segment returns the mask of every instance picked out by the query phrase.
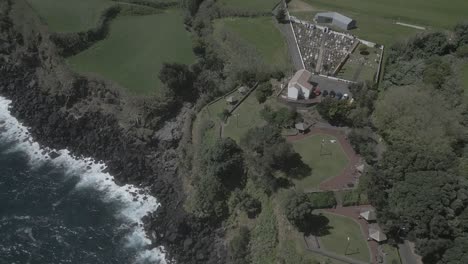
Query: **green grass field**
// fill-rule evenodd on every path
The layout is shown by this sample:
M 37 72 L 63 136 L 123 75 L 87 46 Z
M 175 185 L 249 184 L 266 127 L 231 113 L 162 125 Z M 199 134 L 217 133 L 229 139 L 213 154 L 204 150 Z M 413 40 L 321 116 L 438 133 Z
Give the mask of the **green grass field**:
M 219 40 L 220 36 L 220 31 L 225 30 L 231 31 L 250 44 L 254 47 L 267 64 L 283 68 L 290 66 L 290 62 L 286 42 L 281 34 L 274 24 L 273 18 L 269 17 L 260 17 L 256 18 L 229 18 L 214 20 L 215 35 Z M 230 54 L 233 56 L 242 56 L 242 54 Z M 230 47 L 224 47 L 230 49 Z
M 217 3 L 222 7 L 235 10 L 247 11 L 264 12 L 270 12 L 279 1 L 275 0 L 254 0 L 256 1 L 250 0 L 221 0 Z
M 27 0 L 30 4 L 46 24 L 50 27 L 51 31 L 58 32 L 73 32 L 84 31 L 94 27 L 99 20 L 101 13 L 107 8 L 116 3 L 109 0 Z
M 74 70 L 83 73 L 96 73 L 116 82 L 134 94 L 150 94 L 160 92 L 161 84 L 158 74 L 164 62 L 174 62 L 190 64 L 196 59 L 192 51 L 190 35 L 184 30 L 181 12 L 174 10 L 168 10 L 163 13 L 155 15 L 139 16 L 124 16 L 116 18 L 112 23 L 109 35 L 106 39 L 97 43 L 87 50 L 67 60 Z
M 448 3 L 444 1 L 436 0 L 302 0 L 311 6 L 307 12 L 294 12 L 290 14 L 300 17 L 312 19 L 314 13 L 321 11 L 337 11 L 351 17 L 357 21 L 358 28 L 349 32 L 364 39 L 382 44 L 387 45 L 420 31 L 418 30 L 394 24 L 395 21 L 434 28 L 450 28 L 458 22 L 467 18 L 466 11 L 468 8 L 468 1 L 462 0 L 453 0 Z
M 398 253 L 398 249 L 394 247 L 387 244 L 383 244 L 383 249 L 385 253 L 385 263 L 392 264 L 400 264 L 401 262 L 400 257 Z
M 376 74 L 378 69 L 379 61 L 379 55 L 382 51 L 380 49 L 372 48 L 368 48 L 369 55 L 361 55 L 358 47 L 352 54 L 338 74 L 337 77 L 357 82 L 369 80 L 374 80 Z
M 323 215 L 328 218 L 330 227 L 329 234 L 319 238 L 321 244 L 325 249 L 341 255 L 345 255 L 348 257 L 367 262 L 370 260 L 370 254 L 368 246 L 358 223 L 356 223 L 353 219 L 346 217 L 324 212 Z M 346 249 L 348 241 L 348 236 L 350 240 L 350 244 L 347 250 Z
M 345 167 L 348 163 L 348 159 L 341 146 L 338 141 L 335 143 L 330 143 L 330 140 L 336 140 L 335 137 L 327 135 L 313 135 L 297 141 L 292 142 L 294 148 L 301 156 L 303 161 L 312 168 L 312 174 L 301 179 L 294 180 L 297 189 L 305 191 L 310 191 L 316 189 L 320 183 L 327 179 L 338 175 Z M 321 154 L 321 144 L 322 140 L 326 141 Z

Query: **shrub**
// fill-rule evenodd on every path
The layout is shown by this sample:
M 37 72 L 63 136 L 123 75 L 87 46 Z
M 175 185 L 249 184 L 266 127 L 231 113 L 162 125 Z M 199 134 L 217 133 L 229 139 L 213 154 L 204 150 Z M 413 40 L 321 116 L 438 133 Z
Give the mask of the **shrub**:
M 336 200 L 333 192 L 331 191 L 327 191 L 329 192 L 322 192 L 310 193 L 308 194 L 309 200 L 314 208 L 331 208 L 335 206 L 336 206 Z
M 255 94 L 257 99 L 259 103 L 264 103 L 267 99 L 267 98 L 273 94 L 272 86 L 270 82 L 265 82 L 261 84 L 260 84 L 258 88 L 256 89 Z
M 234 264 L 240 264 L 249 263 L 249 248 L 250 234 L 248 228 L 241 226 L 237 235 L 235 235 L 229 243 L 229 263 Z

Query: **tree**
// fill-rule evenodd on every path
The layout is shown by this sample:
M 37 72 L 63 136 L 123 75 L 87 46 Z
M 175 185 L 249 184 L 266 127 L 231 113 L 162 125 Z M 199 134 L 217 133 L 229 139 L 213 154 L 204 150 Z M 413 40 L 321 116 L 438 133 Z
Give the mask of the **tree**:
M 317 109 L 321 116 L 332 124 L 335 125 L 345 125 L 349 123 L 348 116 L 352 108 L 352 107 L 347 100 L 339 100 L 332 98 L 326 98 L 318 104 Z
M 309 221 L 312 217 L 314 208 L 310 202 L 307 196 L 303 193 L 291 192 L 286 199 L 285 209 L 285 213 L 288 220 L 294 225 L 302 232 L 306 232 L 310 230 L 310 223 Z
M 164 63 L 159 73 L 159 77 L 162 82 L 174 93 L 175 97 L 180 98 L 186 100 L 193 100 L 196 94 L 193 88 L 193 83 L 195 78 L 187 65 L 175 63 Z
M 276 14 L 276 18 L 279 23 L 284 23 L 286 20 L 286 10 L 284 6 L 282 4 L 280 8 L 279 6 L 277 13 Z
M 271 83 L 269 82 L 265 82 L 258 85 L 260 86 L 256 89 L 255 94 L 257 99 L 259 103 L 264 103 L 267 99 L 268 97 L 272 95 L 273 92 Z
M 468 44 L 465 44 L 463 45 L 458 48 L 456 53 L 458 57 L 463 58 L 468 58 Z
M 263 118 L 264 120 L 268 122 L 268 124 L 275 126 L 279 128 L 289 127 L 293 126 L 297 117 L 297 112 L 293 110 L 291 110 L 285 107 L 283 107 L 275 111 L 268 106 L 266 106 L 261 110 L 260 114 Z
M 355 151 L 362 156 L 363 156 L 368 163 L 373 163 L 378 155 L 375 150 L 377 143 L 374 139 L 372 130 L 368 127 L 360 129 L 353 129 L 348 136 L 348 138 Z
M 423 73 L 423 80 L 425 83 L 433 85 L 433 87 L 437 89 L 441 89 L 443 84 L 444 84 L 446 79 L 450 77 L 451 73 L 451 69 L 449 64 L 443 61 L 439 57 L 434 57 L 426 60 L 426 66 Z
M 232 190 L 236 187 L 243 185 L 245 180 L 244 163 L 242 150 L 238 146 L 235 141 L 230 138 L 222 138 L 217 140 L 213 146 L 206 147 L 202 155 L 202 162 L 205 172 L 211 173 L 210 172 L 218 178 L 224 186 L 230 190 Z
M 454 30 L 456 37 L 457 43 L 458 41 L 458 46 L 461 46 L 465 44 L 468 44 L 468 23 L 466 20 L 465 22 L 459 23 L 455 26 Z

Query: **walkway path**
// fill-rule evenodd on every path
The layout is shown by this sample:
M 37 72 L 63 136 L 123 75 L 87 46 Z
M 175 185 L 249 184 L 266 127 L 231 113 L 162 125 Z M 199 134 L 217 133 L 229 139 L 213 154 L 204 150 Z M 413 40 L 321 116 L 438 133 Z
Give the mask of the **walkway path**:
M 343 129 L 339 128 L 329 127 L 330 128 L 322 127 L 312 127 L 309 132 L 305 134 L 301 134 L 287 137 L 287 141 L 293 141 L 300 140 L 309 136 L 314 135 L 322 134 L 331 135 L 337 138 L 343 150 L 347 156 L 349 161 L 347 165 L 340 174 L 319 184 L 319 188 L 322 190 L 328 190 L 335 191 L 353 188 L 357 183 L 358 178 L 359 174 L 356 173 L 356 168 L 362 161 L 359 155 L 357 155 L 348 141 Z
M 349 207 L 343 207 L 332 209 L 325 209 L 325 211 L 339 215 L 345 216 L 351 218 L 360 225 L 363 235 L 364 239 L 369 238 L 369 225 L 365 219 L 360 218 L 360 214 L 362 211 L 372 208 L 369 206 L 351 206 Z M 368 246 L 370 250 L 371 256 L 371 263 L 378 263 L 378 243 L 373 240 L 367 240 Z

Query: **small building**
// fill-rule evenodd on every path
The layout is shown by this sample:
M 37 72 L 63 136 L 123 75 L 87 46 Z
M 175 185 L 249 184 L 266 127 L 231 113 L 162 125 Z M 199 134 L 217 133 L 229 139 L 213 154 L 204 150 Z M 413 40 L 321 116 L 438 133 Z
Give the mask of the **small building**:
M 245 86 L 240 86 L 242 87 L 238 88 L 238 92 L 242 94 L 246 94 L 248 92 L 248 88 Z
M 304 69 L 300 69 L 302 70 L 297 71 L 293 77 L 291 79 L 288 84 L 288 96 L 287 94 L 288 99 L 298 100 L 299 99 L 309 99 L 313 86 L 309 81 L 312 76 L 312 73 Z
M 303 133 L 307 130 L 307 126 L 302 122 L 301 123 L 297 123 L 296 122 L 295 127 L 299 132 Z
M 356 171 L 362 174 L 364 172 L 365 166 L 366 165 L 362 164 L 357 166 L 356 167 Z
M 365 220 L 369 222 L 370 221 L 375 221 L 377 219 L 375 210 L 371 209 L 364 211 L 360 213 L 360 216 L 365 219 Z
M 343 30 L 349 30 L 355 28 L 356 28 L 356 21 L 348 17 L 336 12 L 322 12 L 316 14 L 314 19 L 317 23 L 330 24 Z
M 387 240 L 387 238 L 385 234 L 381 231 L 378 229 L 373 228 L 369 228 L 369 237 L 374 240 L 378 242 L 382 242 Z
M 234 96 L 228 96 L 226 99 L 226 101 L 230 104 L 234 104 L 238 101 L 237 100 Z

